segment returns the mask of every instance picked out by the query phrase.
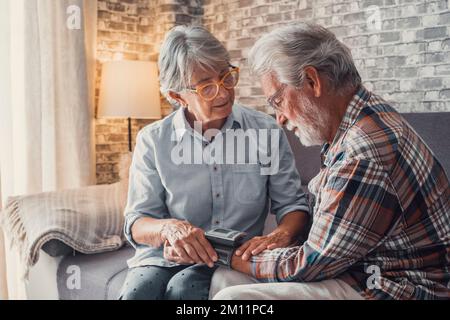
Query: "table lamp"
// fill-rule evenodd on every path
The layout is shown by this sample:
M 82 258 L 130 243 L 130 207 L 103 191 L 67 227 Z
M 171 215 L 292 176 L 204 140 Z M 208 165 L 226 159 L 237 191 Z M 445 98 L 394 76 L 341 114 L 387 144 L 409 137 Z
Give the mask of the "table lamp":
M 157 67 L 156 62 L 142 61 L 131 61 L 123 60 L 121 61 L 112 61 L 103 63 L 99 98 L 98 113 L 99 118 L 128 118 L 128 137 L 129 151 L 132 152 L 131 125 L 131 118 L 138 119 L 161 119 L 161 110 Z

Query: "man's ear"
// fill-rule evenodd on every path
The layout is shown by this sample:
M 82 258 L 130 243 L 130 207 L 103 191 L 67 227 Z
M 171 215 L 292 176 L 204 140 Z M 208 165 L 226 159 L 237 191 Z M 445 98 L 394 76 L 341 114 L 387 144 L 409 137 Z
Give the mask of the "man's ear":
M 182 98 L 180 94 L 172 91 L 169 91 L 168 94 L 170 98 L 178 102 L 181 106 L 186 107 L 187 105 L 186 101 Z
M 312 91 L 315 97 L 317 98 L 321 96 L 322 92 L 323 84 L 318 72 L 317 69 L 311 66 L 307 66 L 304 70 L 305 78 L 305 85 L 309 87 Z

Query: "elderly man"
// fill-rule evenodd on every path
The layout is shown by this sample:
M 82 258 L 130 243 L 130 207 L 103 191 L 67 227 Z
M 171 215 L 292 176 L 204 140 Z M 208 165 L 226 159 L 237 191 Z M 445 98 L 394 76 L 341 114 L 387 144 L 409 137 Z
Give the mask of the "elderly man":
M 448 177 L 430 149 L 394 108 L 364 87 L 348 48 L 326 29 L 317 25 L 301 24 L 277 29 L 259 39 L 250 52 L 251 67 L 261 80 L 264 93 L 277 115 L 278 122 L 294 130 L 303 145 L 322 145 L 322 167 L 319 174 L 309 183 L 309 190 L 315 197 L 312 225 L 307 239 L 303 245 L 264 251 L 247 259 L 238 253 L 232 258 L 232 268 L 240 272 L 222 269 L 216 273 L 217 283 L 229 287 L 216 294 L 217 299 L 450 299 L 450 193 Z M 290 282 L 279 284 L 264 284 L 258 282 Z

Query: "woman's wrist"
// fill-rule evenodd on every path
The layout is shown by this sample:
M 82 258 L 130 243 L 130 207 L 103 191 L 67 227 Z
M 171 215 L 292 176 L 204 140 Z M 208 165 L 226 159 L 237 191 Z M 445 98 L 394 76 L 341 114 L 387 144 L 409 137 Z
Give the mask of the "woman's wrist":
M 165 219 L 161 220 L 160 230 L 159 234 L 161 243 L 167 242 L 169 233 L 170 233 L 171 227 L 176 220 L 177 219 L 168 218 L 170 219 Z
M 163 232 L 164 226 L 170 222 L 166 220 L 173 220 L 171 219 L 156 219 L 147 217 L 137 220 L 134 226 L 135 230 L 135 234 L 140 234 L 141 240 L 143 241 L 138 241 L 146 245 L 157 248 L 161 246 L 165 241 L 166 239 Z

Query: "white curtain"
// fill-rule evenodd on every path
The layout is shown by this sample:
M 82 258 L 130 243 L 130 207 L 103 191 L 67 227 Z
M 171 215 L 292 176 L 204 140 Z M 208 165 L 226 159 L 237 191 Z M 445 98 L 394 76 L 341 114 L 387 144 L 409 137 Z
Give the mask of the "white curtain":
M 92 0 L 0 0 L 1 41 L 0 60 L 2 73 L 0 77 L 0 151 L 1 197 L 4 205 L 9 196 L 78 187 L 95 183 L 94 102 L 95 52 L 97 2 Z M 0 293 L 7 291 L 9 299 L 26 299 L 25 284 L 14 270 L 19 270 L 17 255 L 8 245 L 8 235 L 4 234 L 4 249 L 0 248 L 1 262 L 6 262 L 6 274 L 0 274 Z M 5 268 L 0 264 L 0 272 Z
M 7 284 L 6 281 L 6 266 L 5 255 L 3 229 L 0 227 L 0 300 L 3 300 L 8 298 Z M 1 182 L 0 184 L 0 204 L 2 203 Z M 0 182 L 1 180 L 1 171 L 0 173 Z

